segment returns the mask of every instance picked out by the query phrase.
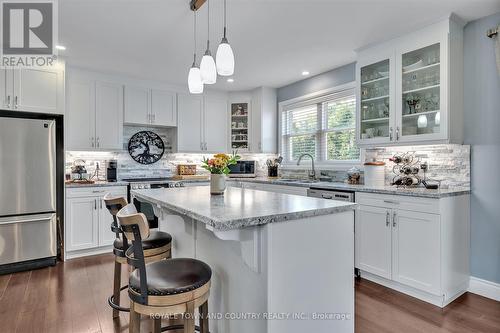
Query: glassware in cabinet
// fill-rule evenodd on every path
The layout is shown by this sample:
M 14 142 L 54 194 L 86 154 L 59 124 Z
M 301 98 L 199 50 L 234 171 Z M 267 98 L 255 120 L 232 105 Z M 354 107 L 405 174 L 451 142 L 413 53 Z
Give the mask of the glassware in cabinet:
M 438 43 L 409 52 L 402 55 L 402 97 L 401 120 L 402 130 L 401 135 L 403 136 L 431 134 L 440 133 L 441 129 L 440 118 L 441 114 L 440 109 L 440 87 L 441 82 L 440 73 L 441 69 L 440 56 L 440 44 Z
M 387 59 L 382 61 L 362 67 L 360 72 L 361 82 L 360 129 L 360 139 L 364 140 L 368 139 L 389 137 L 390 119 L 390 60 Z

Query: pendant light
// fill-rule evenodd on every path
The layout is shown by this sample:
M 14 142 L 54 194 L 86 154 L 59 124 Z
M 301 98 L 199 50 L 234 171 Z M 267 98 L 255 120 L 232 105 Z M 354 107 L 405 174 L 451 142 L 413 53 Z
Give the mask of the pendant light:
M 208 0 L 208 7 L 207 11 L 208 15 L 208 20 L 207 18 L 208 25 L 207 32 L 208 30 L 207 44 L 207 48 L 203 57 L 202 58 L 200 66 L 201 76 L 202 82 L 205 84 L 215 84 L 216 82 L 217 74 L 216 65 L 210 51 L 210 46 L 209 42 L 210 34 L 210 28 L 209 30 L 210 24 L 210 0 Z
M 217 73 L 222 76 L 229 76 L 233 75 L 234 71 L 234 55 L 231 47 L 226 37 L 226 0 L 224 0 L 224 27 L 223 31 L 224 31 L 222 40 L 218 47 L 216 55 L 216 59 Z
M 204 87 L 201 77 L 201 73 L 199 68 L 196 63 L 196 11 L 194 11 L 194 54 L 193 63 L 189 71 L 188 78 L 188 85 L 190 93 L 195 94 L 199 94 L 203 93 Z

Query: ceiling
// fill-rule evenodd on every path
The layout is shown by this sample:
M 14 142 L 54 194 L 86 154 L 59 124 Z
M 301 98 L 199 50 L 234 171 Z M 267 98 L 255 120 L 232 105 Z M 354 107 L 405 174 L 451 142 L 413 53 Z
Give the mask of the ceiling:
M 227 90 L 245 90 L 261 86 L 280 87 L 304 78 L 301 74 L 306 69 L 311 76 L 354 61 L 355 55 L 354 50 L 365 45 L 395 37 L 445 17 L 452 11 L 467 22 L 500 11 L 500 0 L 279 0 L 227 0 L 228 24 L 228 38 L 234 50 L 236 65 L 233 83 L 227 83 L 224 78 L 219 77 L 214 89 Z M 188 0 L 59 0 L 59 41 L 68 49 L 59 54 L 66 56 L 68 64 L 147 79 L 160 80 L 172 84 L 187 85 L 187 74 L 192 62 L 193 44 L 193 14 L 189 9 Z M 211 0 L 211 26 L 210 31 L 211 49 L 214 56 L 222 35 L 222 0 Z M 198 12 L 198 60 L 206 47 L 207 31 L 207 4 Z

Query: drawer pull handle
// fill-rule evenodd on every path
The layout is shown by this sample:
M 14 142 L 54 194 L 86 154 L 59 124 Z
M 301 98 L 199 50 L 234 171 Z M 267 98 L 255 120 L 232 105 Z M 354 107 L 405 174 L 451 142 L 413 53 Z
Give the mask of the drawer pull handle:
M 384 200 L 384 203 L 393 204 L 399 204 L 399 202 L 390 200 Z
M 386 227 L 389 227 L 390 223 L 390 213 L 388 210 L 386 213 Z

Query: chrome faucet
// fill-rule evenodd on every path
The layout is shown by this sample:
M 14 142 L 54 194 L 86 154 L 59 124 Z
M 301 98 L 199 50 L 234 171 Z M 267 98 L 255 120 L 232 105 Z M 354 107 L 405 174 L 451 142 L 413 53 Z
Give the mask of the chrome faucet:
M 314 163 L 314 158 L 311 154 L 305 153 L 300 155 L 297 162 L 297 166 L 299 166 L 301 161 L 304 156 L 310 157 L 312 166 L 312 170 L 309 171 L 308 174 L 310 180 L 315 180 L 316 176 L 315 168 Z

